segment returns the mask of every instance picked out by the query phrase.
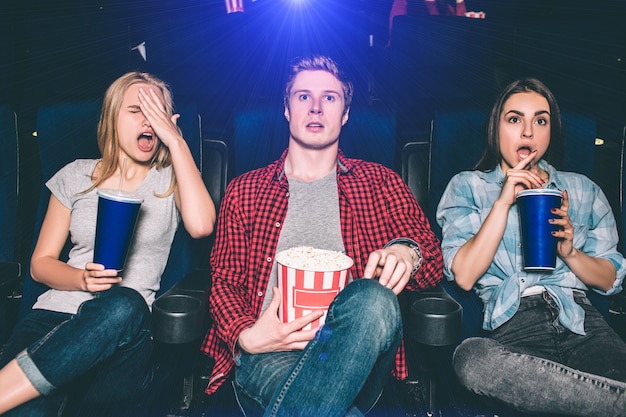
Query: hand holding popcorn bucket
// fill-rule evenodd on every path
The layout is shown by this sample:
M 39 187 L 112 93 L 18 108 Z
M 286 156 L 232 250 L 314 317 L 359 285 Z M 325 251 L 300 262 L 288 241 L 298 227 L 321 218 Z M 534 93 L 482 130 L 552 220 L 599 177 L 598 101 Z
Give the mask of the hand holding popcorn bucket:
M 347 285 L 349 278 L 349 270 L 353 264 L 352 259 L 340 252 L 317 249 L 309 247 L 296 247 L 280 252 L 276 256 L 278 275 L 278 286 L 282 294 L 281 305 L 279 309 L 279 318 L 284 324 L 314 311 L 323 310 L 324 315 L 303 328 L 303 331 L 320 327 L 324 324 L 328 307 L 338 293 Z

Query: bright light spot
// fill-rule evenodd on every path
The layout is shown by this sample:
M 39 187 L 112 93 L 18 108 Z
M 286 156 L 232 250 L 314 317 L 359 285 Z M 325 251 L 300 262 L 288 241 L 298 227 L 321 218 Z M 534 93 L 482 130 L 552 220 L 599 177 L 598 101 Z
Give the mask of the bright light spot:
M 32 134 L 33 137 L 37 137 L 38 136 L 37 131 L 33 131 Z
M 294 6 L 298 7 L 303 6 L 310 1 L 308 0 L 283 0 L 283 4 L 284 3 L 289 6 Z
M 595 145 L 598 146 L 602 146 L 604 143 L 604 139 L 600 138 L 596 138 L 595 141 Z

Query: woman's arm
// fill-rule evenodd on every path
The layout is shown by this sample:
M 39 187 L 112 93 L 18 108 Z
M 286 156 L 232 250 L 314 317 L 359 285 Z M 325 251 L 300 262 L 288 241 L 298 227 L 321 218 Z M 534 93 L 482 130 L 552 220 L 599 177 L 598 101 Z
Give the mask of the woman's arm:
M 61 203 L 56 197 L 52 195 L 31 260 L 31 274 L 34 280 L 55 289 L 73 291 L 86 291 L 95 292 L 108 290 L 111 286 L 120 282 L 121 278 L 117 276 L 117 270 L 103 270 L 101 265 L 87 263 L 86 269 L 77 269 L 58 259 L 68 237 L 70 222 L 70 210 Z
M 216 210 L 212 199 L 208 192 L 201 176 L 197 169 L 191 153 L 185 140 L 181 136 L 179 141 L 171 142 L 169 147 L 172 158 L 173 166 L 177 181 L 177 185 L 175 191 L 175 200 L 178 208 L 181 213 L 182 219 L 185 227 L 192 237 L 197 238 L 205 237 L 209 235 L 213 232 L 216 218 Z
M 489 214 L 476 234 L 465 243 L 457 252 L 451 264 L 451 270 L 454 275 L 456 283 L 464 290 L 470 290 L 476 282 L 487 270 L 493 261 L 498 247 L 503 237 L 507 221 L 510 205 L 498 200 L 496 200 Z
M 173 167 L 177 182 L 175 193 L 175 200 L 182 217 L 183 222 L 186 229 L 193 238 L 200 238 L 210 235 L 213 231 L 216 215 L 215 207 L 211 198 L 198 171 L 186 141 L 180 134 L 176 124 L 179 115 L 174 115 L 170 119 L 163 110 L 163 105 L 158 96 L 152 89 L 148 91 L 140 89 L 139 95 L 141 110 L 150 123 L 156 134 L 163 144 L 168 147 L 171 155 Z
M 452 261 L 451 268 L 458 286 L 466 290 L 470 290 L 476 282 L 487 270 L 493 261 L 498 247 L 504 235 L 510 208 L 514 204 L 517 193 L 523 189 L 534 188 L 539 188 L 543 186 L 543 181 L 537 174 L 525 169 L 536 154 L 536 150 L 512 168 L 505 171 L 505 179 L 499 196 L 494 203 L 489 213 L 476 234 L 460 247 Z

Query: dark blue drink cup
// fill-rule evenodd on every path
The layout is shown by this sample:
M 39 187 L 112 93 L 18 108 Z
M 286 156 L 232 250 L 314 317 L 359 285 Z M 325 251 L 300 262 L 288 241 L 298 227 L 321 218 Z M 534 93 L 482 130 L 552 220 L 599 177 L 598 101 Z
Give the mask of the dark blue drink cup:
M 548 220 L 557 217 L 551 213 L 551 209 L 560 207 L 562 203 L 562 191 L 550 189 L 530 189 L 519 192 L 516 199 L 519 213 L 524 265 L 524 271 L 550 271 L 555 269 L 556 263 L 556 252 L 557 239 L 550 233 L 559 229 Z
M 94 251 L 94 262 L 104 265 L 106 269 L 115 269 L 119 271 L 123 270 L 134 232 L 141 204 L 143 199 L 131 193 L 115 190 L 104 189 L 96 191 L 99 197 L 98 205 L 96 231 Z

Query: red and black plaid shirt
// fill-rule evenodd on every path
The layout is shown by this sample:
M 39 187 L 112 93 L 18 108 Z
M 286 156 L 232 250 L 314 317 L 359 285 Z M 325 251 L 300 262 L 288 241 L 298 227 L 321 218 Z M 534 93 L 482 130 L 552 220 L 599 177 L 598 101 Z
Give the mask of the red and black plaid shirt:
M 255 323 L 260 314 L 268 284 L 281 229 L 287 211 L 289 194 L 288 181 L 284 173 L 285 151 L 279 160 L 263 168 L 246 173 L 230 182 L 220 209 L 215 244 L 211 254 L 212 284 L 209 309 L 214 322 L 202 345 L 202 350 L 214 359 L 215 363 L 206 393 L 211 394 L 221 385 L 234 367 L 233 353 L 240 332 Z M 339 151 L 337 170 L 341 230 L 346 254 L 355 261 L 350 273 L 354 277 L 362 277 L 370 253 L 381 248 L 392 239 L 400 237 L 410 238 L 419 243 L 424 262 L 406 288 L 416 290 L 433 286 L 441 280 L 443 264 L 439 241 L 431 230 L 427 219 L 408 188 L 394 171 L 379 164 L 347 158 Z M 407 373 L 403 347 L 397 353 L 394 377 L 406 379 Z

